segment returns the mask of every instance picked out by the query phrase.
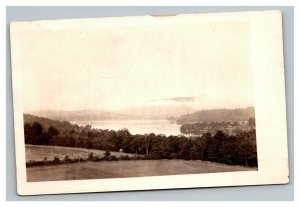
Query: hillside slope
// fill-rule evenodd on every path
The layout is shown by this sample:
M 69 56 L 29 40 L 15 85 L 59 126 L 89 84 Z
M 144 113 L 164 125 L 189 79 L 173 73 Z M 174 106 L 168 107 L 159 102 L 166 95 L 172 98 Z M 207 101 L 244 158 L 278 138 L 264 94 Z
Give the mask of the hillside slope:
M 181 116 L 177 121 L 179 123 L 200 122 L 212 122 L 233 121 L 240 121 L 247 120 L 251 117 L 254 117 L 255 115 L 254 111 L 254 107 L 247 107 L 247 108 L 240 109 L 242 108 L 236 109 L 226 109 L 208 110 L 204 110 Z
M 46 117 L 52 119 L 64 121 L 77 121 L 96 120 L 124 120 L 132 118 L 132 116 L 116 113 L 94 110 L 87 110 L 67 111 L 46 110 L 42 110 L 38 111 L 35 111 L 29 112 L 30 114 L 41 117 Z

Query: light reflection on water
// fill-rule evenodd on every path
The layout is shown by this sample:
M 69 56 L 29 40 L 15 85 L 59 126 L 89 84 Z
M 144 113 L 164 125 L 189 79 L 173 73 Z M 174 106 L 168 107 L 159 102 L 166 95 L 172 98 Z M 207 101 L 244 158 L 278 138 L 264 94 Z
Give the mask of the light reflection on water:
M 180 131 L 180 125 L 179 125 L 175 122 L 173 122 L 169 120 L 93 120 L 91 121 L 71 121 L 72 124 L 76 124 L 80 126 L 82 126 L 91 125 L 93 129 L 94 128 L 102 129 L 117 130 L 124 129 L 124 128 L 128 129 L 131 134 L 143 134 L 150 133 L 161 134 L 165 134 L 166 136 L 173 135 L 177 135 L 181 134 Z

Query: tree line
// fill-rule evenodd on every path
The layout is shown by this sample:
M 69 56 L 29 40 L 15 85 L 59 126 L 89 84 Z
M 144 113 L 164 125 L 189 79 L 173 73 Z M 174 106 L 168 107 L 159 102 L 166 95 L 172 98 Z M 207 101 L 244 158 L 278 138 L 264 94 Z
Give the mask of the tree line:
M 201 160 L 221 163 L 233 165 L 257 166 L 256 137 L 255 130 L 247 132 L 242 132 L 236 135 L 230 136 L 220 130 L 214 135 L 207 133 L 200 136 L 193 137 L 192 139 L 182 135 L 178 136 L 168 136 L 157 134 L 132 135 L 127 129 L 118 130 L 94 129 L 89 125 L 82 127 L 70 123 L 41 118 L 31 122 L 25 122 L 24 126 L 25 140 L 25 144 L 62 146 L 71 147 L 77 147 L 113 151 L 118 151 L 121 149 L 125 152 L 142 156 L 146 159 L 174 159 L 197 160 Z
M 180 128 L 180 132 L 187 135 L 200 135 L 204 133 L 209 132 L 213 134 L 220 130 L 226 133 L 231 135 L 235 135 L 244 131 L 249 131 L 255 129 L 255 118 L 251 117 L 246 121 L 238 122 L 239 121 L 230 122 L 226 121 L 218 122 L 205 122 L 187 123 L 183 123 Z

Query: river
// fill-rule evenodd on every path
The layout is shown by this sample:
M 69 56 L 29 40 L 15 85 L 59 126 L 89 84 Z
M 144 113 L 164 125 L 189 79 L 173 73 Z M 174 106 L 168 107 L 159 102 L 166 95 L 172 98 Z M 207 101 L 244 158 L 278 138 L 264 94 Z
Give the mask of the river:
M 180 131 L 180 124 L 179 126 L 176 122 L 172 122 L 169 120 L 93 120 L 91 121 L 71 121 L 72 124 L 76 124 L 80 126 L 82 126 L 91 125 L 93 129 L 94 128 L 102 129 L 117 130 L 127 128 L 131 134 L 143 134 L 150 133 L 161 134 L 165 134 L 166 136 L 173 135 L 177 135 L 181 134 Z

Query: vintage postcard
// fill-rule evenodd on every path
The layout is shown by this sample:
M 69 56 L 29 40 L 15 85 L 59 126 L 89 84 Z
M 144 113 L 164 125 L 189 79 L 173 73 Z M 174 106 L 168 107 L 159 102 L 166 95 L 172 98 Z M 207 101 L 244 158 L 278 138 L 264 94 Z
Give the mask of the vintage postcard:
M 245 12 L 202 14 L 182 14 L 162 16 L 144 16 L 12 22 L 10 26 L 15 132 L 15 140 L 18 194 L 25 195 L 139 190 L 270 184 L 289 183 L 283 49 L 281 11 L 276 11 Z

